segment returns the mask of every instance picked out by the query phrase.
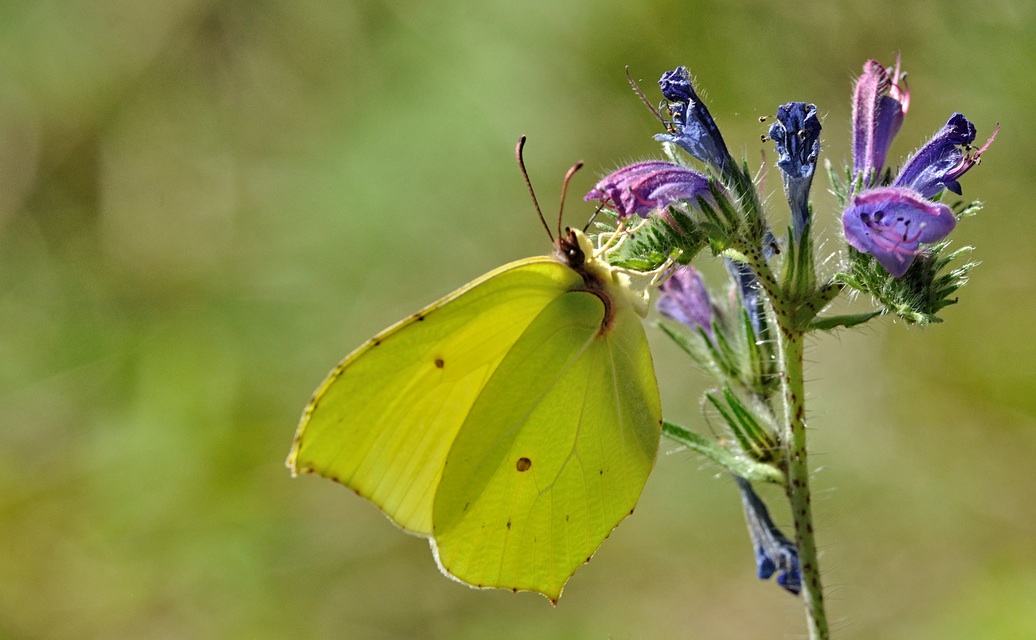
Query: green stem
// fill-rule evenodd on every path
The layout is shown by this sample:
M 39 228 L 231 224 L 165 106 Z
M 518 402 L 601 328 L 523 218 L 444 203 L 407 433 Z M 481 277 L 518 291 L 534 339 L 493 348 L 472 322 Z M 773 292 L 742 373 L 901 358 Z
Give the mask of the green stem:
M 784 447 L 788 479 L 786 490 L 792 513 L 803 581 L 802 593 L 811 640 L 825 640 L 829 638 L 812 517 L 807 455 L 803 367 L 803 349 L 804 335 L 801 330 L 788 326 L 778 317 L 779 330 L 778 343 L 785 415 L 782 443 Z
M 771 305 L 778 328 L 778 353 L 784 408 L 784 417 L 781 438 L 787 469 L 786 493 L 790 503 L 802 576 L 804 606 L 811 640 L 828 640 L 829 632 L 824 603 L 812 516 L 806 437 L 803 361 L 804 333 L 797 320 L 797 309 L 788 299 L 760 251 L 750 246 L 742 246 L 743 252 L 759 280 Z

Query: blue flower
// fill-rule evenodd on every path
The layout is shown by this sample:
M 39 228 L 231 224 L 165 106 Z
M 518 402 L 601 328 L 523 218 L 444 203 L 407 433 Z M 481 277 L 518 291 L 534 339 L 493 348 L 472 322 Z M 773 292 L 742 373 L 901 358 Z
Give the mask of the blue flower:
M 670 142 L 680 147 L 699 160 L 712 166 L 724 177 L 728 176 L 735 166 L 718 128 L 708 109 L 695 92 L 687 68 L 681 66 L 663 74 L 659 81 L 660 90 L 668 103 L 668 111 L 673 120 L 668 133 L 655 135 L 655 139 L 664 142 Z
M 733 476 L 741 493 L 747 525 L 754 549 L 759 579 L 765 580 L 777 573 L 776 583 L 789 592 L 796 595 L 801 591 L 801 571 L 797 548 L 774 524 L 765 505 L 752 488 L 749 482 L 739 476 Z
M 962 114 L 956 113 L 950 117 L 945 126 L 913 155 L 906 163 L 892 185 L 911 188 L 926 198 L 933 197 L 945 188 L 958 195 L 962 195 L 962 189 L 957 179 L 979 162 L 981 155 L 995 138 L 999 130 L 999 125 L 981 149 L 972 151 L 970 145 L 975 140 L 976 132 L 974 125 Z
M 784 189 L 792 214 L 794 237 L 799 238 L 810 216 L 808 202 L 809 193 L 820 149 L 820 138 L 821 126 L 815 105 L 802 102 L 791 102 L 777 108 L 776 121 L 770 128 L 768 134 L 775 144 L 778 156 L 777 165 L 781 169 Z
M 748 313 L 749 321 L 757 336 L 762 332 L 762 317 L 763 311 L 761 295 L 762 286 L 753 270 L 745 263 L 724 257 L 724 264 L 731 275 L 737 286 L 742 303 Z
M 703 174 L 672 163 L 657 161 L 648 161 L 633 164 L 618 170 L 601 179 L 585 197 L 586 201 L 598 200 L 615 210 L 620 220 L 635 215 L 646 218 L 653 212 L 683 200 L 697 207 L 699 198 L 713 202 L 709 186 L 709 179 Z
M 713 310 L 708 292 L 698 271 L 690 264 L 678 268 L 659 288 L 661 295 L 657 303 L 657 309 L 662 315 L 678 322 L 694 330 L 700 327 L 711 340 L 713 335 Z

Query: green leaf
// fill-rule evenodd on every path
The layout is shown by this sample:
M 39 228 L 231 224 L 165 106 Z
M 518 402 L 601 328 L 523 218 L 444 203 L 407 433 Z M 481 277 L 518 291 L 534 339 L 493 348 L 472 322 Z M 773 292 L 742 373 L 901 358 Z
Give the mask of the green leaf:
M 860 325 L 874 318 L 883 314 L 883 310 L 875 310 L 875 311 L 857 314 L 849 314 L 814 318 L 809 325 L 809 329 L 814 330 L 822 330 L 829 331 L 841 327 L 848 328 Z

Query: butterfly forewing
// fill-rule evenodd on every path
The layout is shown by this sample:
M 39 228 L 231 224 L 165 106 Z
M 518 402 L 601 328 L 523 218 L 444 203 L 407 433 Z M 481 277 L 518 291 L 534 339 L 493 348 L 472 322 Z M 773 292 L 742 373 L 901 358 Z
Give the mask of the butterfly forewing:
M 320 386 L 303 416 L 288 463 L 297 472 L 313 472 L 341 482 L 378 505 L 402 528 L 418 534 L 431 535 L 432 503 L 447 454 L 457 433 L 484 386 L 508 351 L 547 305 L 581 283 L 581 277 L 571 269 L 546 257 L 519 261 L 496 270 L 376 336 L 344 360 Z

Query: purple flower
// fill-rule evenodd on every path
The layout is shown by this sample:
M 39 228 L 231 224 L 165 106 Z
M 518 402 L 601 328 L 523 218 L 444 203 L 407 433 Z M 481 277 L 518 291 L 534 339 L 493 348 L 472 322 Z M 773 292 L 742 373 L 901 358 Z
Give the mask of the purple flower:
M 863 67 L 863 72 L 856 84 L 853 103 L 853 140 L 854 170 L 857 175 L 863 174 L 864 186 L 873 185 L 884 166 L 887 153 L 893 139 L 900 128 L 909 105 L 909 92 L 904 81 L 905 74 L 900 73 L 899 57 L 890 77 L 888 70 L 875 60 L 868 60 Z
M 682 66 L 663 74 L 659 81 L 660 90 L 668 103 L 669 112 L 674 120 L 668 133 L 655 135 L 656 140 L 672 143 L 682 148 L 695 158 L 712 166 L 723 176 L 727 176 L 734 168 L 734 163 L 725 144 L 718 128 L 708 109 L 695 92 L 687 68 Z
M 859 251 L 871 254 L 889 273 L 898 278 L 903 276 L 919 251 L 919 243 L 929 243 L 938 241 L 946 237 L 957 223 L 949 206 L 927 200 L 913 189 L 902 187 L 882 187 L 863 191 L 854 197 L 843 215 L 843 225 L 848 243 Z
M 701 328 L 711 340 L 713 334 L 712 323 L 713 311 L 708 292 L 697 270 L 693 266 L 687 265 L 678 268 L 660 287 L 661 296 L 657 303 L 657 309 L 662 315 L 678 322 L 692 329 Z
M 794 234 L 796 238 L 800 237 L 809 217 L 808 197 L 820 148 L 820 137 L 821 126 L 815 105 L 798 102 L 791 102 L 777 108 L 776 121 L 770 128 L 768 134 L 775 144 L 778 157 L 777 164 L 782 173 L 784 190 L 791 210 Z
M 765 505 L 752 488 L 749 482 L 739 476 L 733 476 L 740 490 L 747 524 L 755 552 L 758 578 L 766 581 L 777 571 L 776 583 L 790 593 L 797 595 L 801 589 L 801 570 L 799 562 L 797 548 L 774 524 Z
M 708 178 L 704 175 L 676 164 L 659 161 L 647 161 L 633 164 L 618 170 L 605 177 L 583 198 L 587 201 L 597 200 L 615 209 L 620 220 L 635 214 L 645 218 L 653 212 L 680 201 L 686 201 L 697 207 L 699 197 L 712 202 Z
M 995 138 L 999 130 L 999 125 L 984 145 L 979 150 L 971 151 L 970 144 L 974 141 L 976 134 L 975 127 L 966 117 L 959 113 L 954 113 L 941 130 L 908 160 L 893 183 L 893 186 L 909 187 L 927 198 L 933 197 L 945 188 L 959 196 L 963 192 L 957 179 L 978 162 L 982 154 Z

